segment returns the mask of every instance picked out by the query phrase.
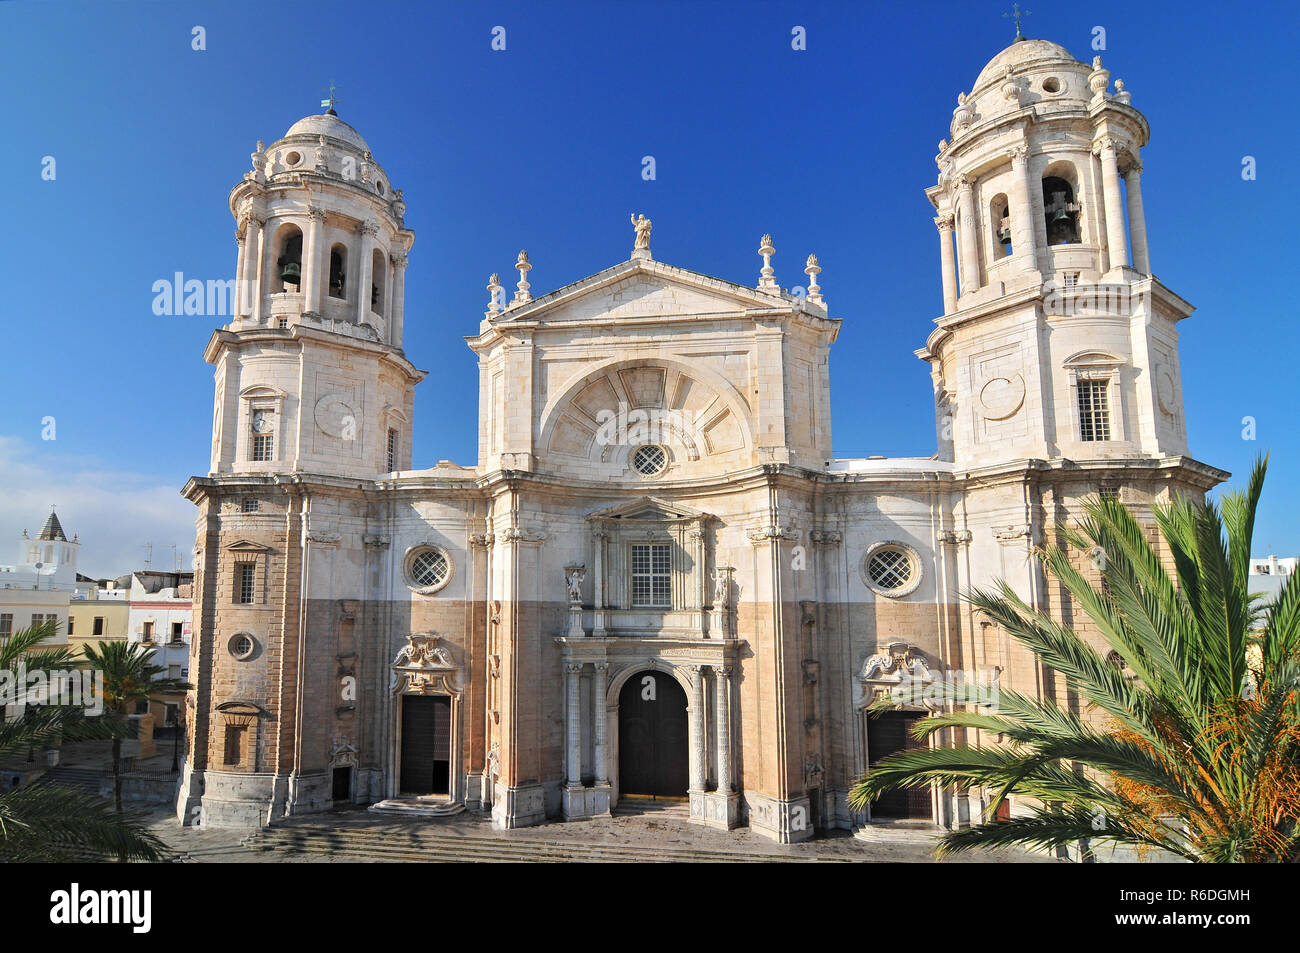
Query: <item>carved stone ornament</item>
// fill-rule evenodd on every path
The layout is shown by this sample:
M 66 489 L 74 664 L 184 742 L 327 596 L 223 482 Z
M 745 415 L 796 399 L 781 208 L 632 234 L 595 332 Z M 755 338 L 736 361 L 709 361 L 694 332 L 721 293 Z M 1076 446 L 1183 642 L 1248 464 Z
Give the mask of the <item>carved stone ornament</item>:
M 392 679 L 390 687 L 393 693 L 434 694 L 459 694 L 459 689 L 454 685 L 458 668 L 449 649 L 442 644 L 442 637 L 432 633 L 412 633 L 407 636 L 407 643 L 398 652 L 392 664 Z
M 935 679 L 922 651 L 914 646 L 901 641 L 889 642 L 884 652 L 871 655 L 867 659 L 858 677 L 865 685 L 878 686 L 886 688 L 917 681 L 927 685 Z

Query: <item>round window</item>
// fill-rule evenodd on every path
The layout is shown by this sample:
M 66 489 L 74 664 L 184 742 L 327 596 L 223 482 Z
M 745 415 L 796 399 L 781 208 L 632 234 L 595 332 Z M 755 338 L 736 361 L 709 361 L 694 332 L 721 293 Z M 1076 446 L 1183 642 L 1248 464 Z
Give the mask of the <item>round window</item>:
M 252 656 L 256 648 L 256 644 L 253 638 L 245 633 L 238 633 L 229 640 L 228 650 L 233 657 L 239 660 L 246 660 Z
M 668 459 L 667 453 L 664 448 L 657 445 L 646 445 L 637 448 L 632 455 L 631 461 L 633 469 L 638 473 L 644 476 L 653 476 L 663 472 L 667 465 Z
M 291 151 L 286 156 L 286 164 L 291 167 L 296 166 L 300 163 L 302 159 L 301 154 L 295 151 Z
M 1049 77 L 1043 81 L 1042 87 L 1044 91 L 1050 94 L 1054 94 L 1061 91 L 1061 83 L 1059 79 L 1055 77 Z
M 901 597 L 912 592 L 919 586 L 921 579 L 920 558 L 911 547 L 895 542 L 884 542 L 873 545 L 866 553 L 863 566 L 865 581 L 870 588 L 879 594 L 893 598 Z
M 419 591 L 427 594 L 442 588 L 451 578 L 451 562 L 446 553 L 438 548 L 425 546 L 413 550 L 408 558 L 407 570 L 410 584 Z

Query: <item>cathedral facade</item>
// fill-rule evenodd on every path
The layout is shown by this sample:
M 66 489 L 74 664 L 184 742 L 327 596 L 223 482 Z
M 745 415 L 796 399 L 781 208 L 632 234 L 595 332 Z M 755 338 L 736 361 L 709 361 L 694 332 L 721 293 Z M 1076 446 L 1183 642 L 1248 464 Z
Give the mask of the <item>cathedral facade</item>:
M 935 396 L 937 452 L 929 458 L 833 459 L 828 371 L 840 320 L 822 295 L 812 255 L 797 294 L 778 286 L 767 235 L 756 288 L 654 260 L 648 219 L 634 219 L 628 260 L 537 297 L 521 252 L 514 291 L 492 275 L 487 309 L 468 345 L 479 361 L 478 463 L 414 468 L 411 447 L 414 389 L 424 376 L 403 351 L 403 274 L 415 234 L 404 225 L 404 202 L 358 132 L 331 112 L 305 118 L 256 154 L 229 201 L 238 225 L 239 314 L 213 334 L 204 356 L 216 368 L 211 470 L 184 486 L 198 510 L 188 756 L 177 808 L 183 822 L 250 826 L 345 803 L 435 815 L 481 809 L 501 828 L 607 814 L 629 797 L 682 798 L 692 821 L 726 830 L 743 824 L 784 843 L 894 817 L 958 826 L 978 816 L 989 792 L 944 790 L 882 798 L 861 815 L 846 806 L 850 783 L 874 762 L 914 742 L 906 729 L 929 708 L 867 718 L 864 707 L 903 678 L 1000 686 L 1065 700 L 1052 674 L 959 596 L 1004 577 L 1029 603 L 1076 623 L 1063 591 L 1040 573 L 1034 555 L 1090 494 L 1114 494 L 1148 522 L 1151 504 L 1181 494 L 1198 497 L 1228 475 L 1188 456 L 1178 355 L 1178 324 L 1193 308 L 1151 274 L 1139 176 L 1149 125 L 1105 69 L 1044 40 L 1019 40 L 995 57 L 958 101 L 928 195 L 936 213 L 943 311 L 917 356 L 929 366 Z

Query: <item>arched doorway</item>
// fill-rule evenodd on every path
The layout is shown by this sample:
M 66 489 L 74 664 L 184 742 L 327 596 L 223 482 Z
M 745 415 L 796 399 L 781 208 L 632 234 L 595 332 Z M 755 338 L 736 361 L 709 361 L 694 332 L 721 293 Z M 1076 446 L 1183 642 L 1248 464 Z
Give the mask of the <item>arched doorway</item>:
M 619 792 L 624 795 L 646 795 L 662 797 L 686 797 L 688 787 L 687 701 L 684 690 L 671 676 L 661 672 L 643 671 L 631 676 L 622 687 L 619 697 L 618 731 L 619 739 Z

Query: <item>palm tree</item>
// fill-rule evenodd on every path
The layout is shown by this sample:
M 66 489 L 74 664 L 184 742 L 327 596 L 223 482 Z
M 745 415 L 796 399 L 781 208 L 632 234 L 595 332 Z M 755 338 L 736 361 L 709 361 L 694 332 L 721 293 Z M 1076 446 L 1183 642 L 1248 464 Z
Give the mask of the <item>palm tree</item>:
M 1096 842 L 1165 851 L 1194 862 L 1255 862 L 1300 860 L 1300 587 L 1288 579 L 1274 599 L 1262 606 L 1248 590 L 1251 536 L 1267 463 L 1257 459 L 1246 491 L 1226 492 L 1220 505 L 1181 500 L 1154 508 L 1154 516 L 1167 555 L 1162 559 L 1130 512 L 1115 499 L 1090 499 L 1077 529 L 1059 528 L 1066 545 L 1040 549 L 1041 562 L 1095 627 L 1111 651 L 1109 660 L 1074 629 L 1028 605 L 1003 581 L 965 597 L 1057 673 L 1082 702 L 1082 712 L 1003 689 L 993 707 L 954 709 L 920 723 L 918 739 L 946 729 L 978 729 L 1006 740 L 990 747 L 962 745 L 916 749 L 887 758 L 855 783 L 849 801 L 858 811 L 886 790 L 942 785 L 992 788 L 992 801 L 980 823 L 950 832 L 940 841 L 939 852 L 1013 845 L 1046 849 Z M 993 814 L 1010 793 L 1038 804 L 1025 815 L 997 821 Z M 1092 554 L 1101 579 L 1093 584 L 1070 561 L 1069 546 Z M 914 686 L 872 705 L 878 710 L 915 702 L 931 688 Z M 1248 641 L 1247 631 L 1260 620 L 1265 624 L 1260 639 Z
M 157 677 L 167 670 L 152 663 L 155 648 L 122 641 L 101 642 L 97 648 L 87 645 L 82 649 L 86 658 L 94 668 L 103 672 L 104 682 L 104 701 L 106 710 L 121 718 L 127 715 L 140 701 L 153 700 L 160 694 L 187 691 L 191 686 L 183 680 Z M 112 749 L 115 805 L 118 812 L 122 812 L 121 737 L 114 737 Z
M 159 860 L 166 852 L 161 840 L 137 824 L 137 818 L 112 811 L 106 803 L 90 793 L 53 784 L 40 783 L 0 793 L 0 861 L 62 861 L 107 856 L 123 860 Z M 85 716 L 82 709 L 68 705 L 27 704 L 22 715 L 8 720 L 0 714 L 0 761 L 18 757 L 30 750 L 49 747 L 65 741 L 119 738 L 131 731 L 117 719 Z M 57 633 L 57 622 L 51 621 L 21 630 L 0 643 L 0 669 L 12 678 L 21 665 L 30 673 L 72 670 L 78 661 L 66 647 L 40 647 Z M 22 693 L 27 685 L 15 686 Z

